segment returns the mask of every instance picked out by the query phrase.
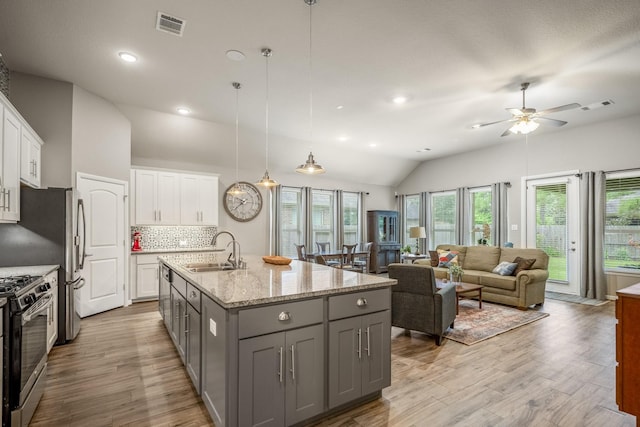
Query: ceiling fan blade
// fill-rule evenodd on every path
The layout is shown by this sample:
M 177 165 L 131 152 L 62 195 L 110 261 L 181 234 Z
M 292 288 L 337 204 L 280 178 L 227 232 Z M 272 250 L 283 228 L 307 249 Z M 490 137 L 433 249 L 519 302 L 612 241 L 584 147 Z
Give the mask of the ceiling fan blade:
M 502 135 L 501 133 L 501 137 L 507 136 L 513 134 L 510 130 L 510 128 L 507 128 L 503 133 Z
M 536 117 L 536 121 L 537 121 L 541 124 L 546 125 L 550 125 L 556 127 L 564 126 L 569 122 L 565 121 L 544 117 Z
M 540 116 L 552 113 L 561 112 L 559 111 L 564 111 L 581 107 L 581 105 L 577 103 L 570 103 L 572 104 L 568 104 L 552 108 L 547 109 L 536 113 L 535 116 Z
M 507 122 L 515 120 L 516 119 L 510 118 L 512 119 L 506 119 L 492 122 L 482 123 L 475 124 L 471 126 L 474 130 L 475 129 L 491 125 L 499 123 Z

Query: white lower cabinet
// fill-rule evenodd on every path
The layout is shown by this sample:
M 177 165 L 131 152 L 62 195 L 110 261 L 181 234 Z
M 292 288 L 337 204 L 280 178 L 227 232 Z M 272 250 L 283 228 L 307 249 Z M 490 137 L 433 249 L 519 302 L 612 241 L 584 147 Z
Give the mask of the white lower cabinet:
M 159 268 L 157 255 L 153 254 L 140 254 L 131 256 L 130 271 L 130 281 L 131 287 L 130 292 L 132 300 L 142 300 L 157 299 L 159 291 Z

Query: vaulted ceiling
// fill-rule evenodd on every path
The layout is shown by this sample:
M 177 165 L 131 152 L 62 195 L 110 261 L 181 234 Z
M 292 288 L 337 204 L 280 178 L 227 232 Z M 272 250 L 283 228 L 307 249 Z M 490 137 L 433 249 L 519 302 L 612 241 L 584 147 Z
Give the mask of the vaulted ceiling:
M 574 102 L 595 107 L 602 101 L 613 100 L 608 107 L 562 111 L 549 116 L 569 123 L 561 128 L 541 126 L 535 133 L 557 132 L 591 123 L 640 114 L 640 2 L 636 0 L 500 1 L 320 0 L 311 8 L 302 0 L 249 1 L 245 0 L 134 1 L 126 0 L 0 1 L 0 52 L 10 70 L 71 82 L 112 102 L 132 121 L 132 156 L 234 167 L 236 93 L 230 83 L 239 81 L 240 168 L 263 173 L 265 164 L 266 61 L 260 50 L 266 46 L 274 50 L 269 62 L 269 168 L 272 176 L 291 171 L 304 160 L 311 149 L 333 178 L 382 185 L 396 185 L 422 161 L 507 142 L 514 136 L 499 137 L 510 124 L 504 123 L 473 129 L 472 124 L 511 118 L 506 108 L 522 106 L 520 83 L 531 82 L 526 105 L 540 110 Z M 182 37 L 155 29 L 159 11 L 185 20 Z M 124 63 L 117 55 L 124 50 L 138 56 L 137 63 Z M 228 59 L 226 51 L 239 50 L 246 56 L 241 62 Z M 183 105 L 191 110 L 190 116 L 180 116 L 175 109 Z M 393 103 L 394 96 L 406 96 L 405 104 Z

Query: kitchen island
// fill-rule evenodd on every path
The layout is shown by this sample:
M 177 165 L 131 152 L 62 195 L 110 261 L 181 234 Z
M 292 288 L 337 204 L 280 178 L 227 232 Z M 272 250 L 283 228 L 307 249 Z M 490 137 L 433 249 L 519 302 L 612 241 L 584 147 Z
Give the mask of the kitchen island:
M 195 263 L 214 265 L 222 261 L 217 253 L 165 255 L 159 257 L 162 271 L 160 288 L 159 309 L 171 337 L 197 390 L 200 394 L 216 426 L 271 425 L 275 426 L 294 425 L 308 422 L 379 397 L 382 389 L 390 384 L 390 287 L 397 281 L 295 260 L 289 265 L 265 264 L 259 256 L 246 256 L 247 269 L 199 272 L 185 266 Z

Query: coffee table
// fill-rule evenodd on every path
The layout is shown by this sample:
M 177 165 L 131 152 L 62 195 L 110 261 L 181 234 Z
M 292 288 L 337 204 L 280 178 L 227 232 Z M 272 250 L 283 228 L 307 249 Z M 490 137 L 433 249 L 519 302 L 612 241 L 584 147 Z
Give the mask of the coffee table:
M 479 309 L 482 309 L 482 290 L 484 286 L 480 285 L 462 282 L 459 282 L 456 286 L 456 314 L 459 314 L 459 299 L 463 298 L 463 294 L 465 294 L 473 292 L 477 292 L 478 295 Z M 448 284 L 450 282 L 440 279 L 436 279 L 436 287 L 439 289 Z

